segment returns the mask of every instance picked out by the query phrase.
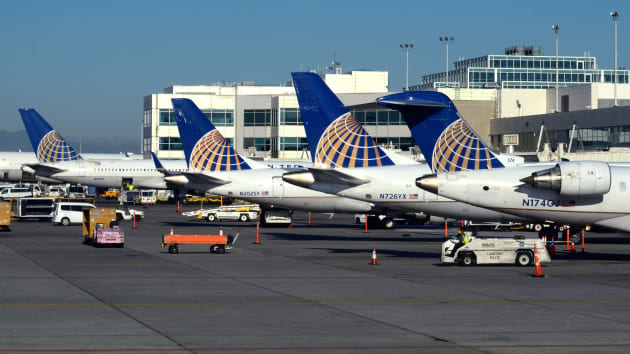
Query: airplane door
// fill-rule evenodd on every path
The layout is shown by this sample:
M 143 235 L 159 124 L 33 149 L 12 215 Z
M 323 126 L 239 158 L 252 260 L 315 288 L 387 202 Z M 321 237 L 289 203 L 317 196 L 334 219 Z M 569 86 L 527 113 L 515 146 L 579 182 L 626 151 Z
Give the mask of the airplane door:
M 272 178 L 272 183 L 273 181 L 272 188 L 272 196 L 275 197 L 282 197 L 283 195 L 283 189 L 284 183 L 281 176 L 277 176 Z

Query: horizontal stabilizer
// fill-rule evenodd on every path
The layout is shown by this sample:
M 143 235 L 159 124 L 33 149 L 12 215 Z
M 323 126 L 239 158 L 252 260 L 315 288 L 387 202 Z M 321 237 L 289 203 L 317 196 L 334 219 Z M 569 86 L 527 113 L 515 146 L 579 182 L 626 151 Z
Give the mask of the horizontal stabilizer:
M 361 179 L 339 171 L 334 169 L 328 169 L 308 168 L 314 176 L 316 181 L 322 183 L 339 184 L 355 186 L 364 184 L 370 182 L 369 180 Z
M 283 180 L 287 182 L 301 187 L 308 188 L 315 183 L 325 185 L 344 186 L 351 187 L 364 184 L 369 182 L 369 180 L 360 179 L 335 169 L 329 169 L 309 168 L 308 171 L 298 171 L 285 173 L 283 176 Z

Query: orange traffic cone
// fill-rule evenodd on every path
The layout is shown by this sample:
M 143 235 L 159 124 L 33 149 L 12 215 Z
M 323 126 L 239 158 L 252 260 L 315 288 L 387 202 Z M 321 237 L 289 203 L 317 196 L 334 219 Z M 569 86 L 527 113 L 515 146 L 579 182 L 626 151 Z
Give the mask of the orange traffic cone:
M 555 237 L 552 237 L 551 241 L 550 250 L 552 256 L 554 256 L 556 255 L 555 242 Z
M 538 251 L 535 244 L 534 247 L 534 254 L 535 270 L 534 277 L 543 277 L 541 264 Z
M 370 265 L 378 265 L 378 262 L 376 252 L 374 247 L 373 249 L 371 258 L 371 262 Z
M 571 253 L 574 254 L 576 253 L 576 249 L 575 244 L 574 242 L 571 242 Z

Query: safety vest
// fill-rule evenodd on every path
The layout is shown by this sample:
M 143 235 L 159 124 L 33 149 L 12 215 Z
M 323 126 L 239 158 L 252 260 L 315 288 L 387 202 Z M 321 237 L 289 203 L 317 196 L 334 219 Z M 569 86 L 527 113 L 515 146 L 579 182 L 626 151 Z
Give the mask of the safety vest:
M 464 244 L 466 244 L 470 242 L 471 240 L 469 236 L 465 233 L 464 232 L 463 243 Z

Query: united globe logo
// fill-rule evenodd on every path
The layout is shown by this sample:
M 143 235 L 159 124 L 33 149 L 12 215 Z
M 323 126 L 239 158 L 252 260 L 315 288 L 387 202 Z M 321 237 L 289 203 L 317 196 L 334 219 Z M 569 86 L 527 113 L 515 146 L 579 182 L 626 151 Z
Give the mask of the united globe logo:
M 315 162 L 317 166 L 331 168 L 344 168 L 367 167 L 393 165 L 392 161 L 385 153 L 382 149 L 375 145 L 371 137 L 350 113 L 347 113 L 337 119 L 327 127 L 318 143 L 316 151 Z
M 81 158 L 79 156 L 74 150 L 55 130 L 50 130 L 41 140 L 38 146 L 37 153 L 38 160 L 42 162 L 56 162 L 77 160 Z
M 469 126 L 461 119 L 459 119 L 451 124 L 442 132 L 437 141 L 433 151 L 432 170 L 436 172 L 448 172 L 466 170 L 490 169 L 504 166 L 498 159 L 480 140 Z
M 240 156 L 236 154 L 233 148 L 224 138 L 216 128 L 204 135 L 195 145 L 192 150 L 190 158 L 190 168 L 199 171 L 222 171 L 243 170 L 251 168 Z

